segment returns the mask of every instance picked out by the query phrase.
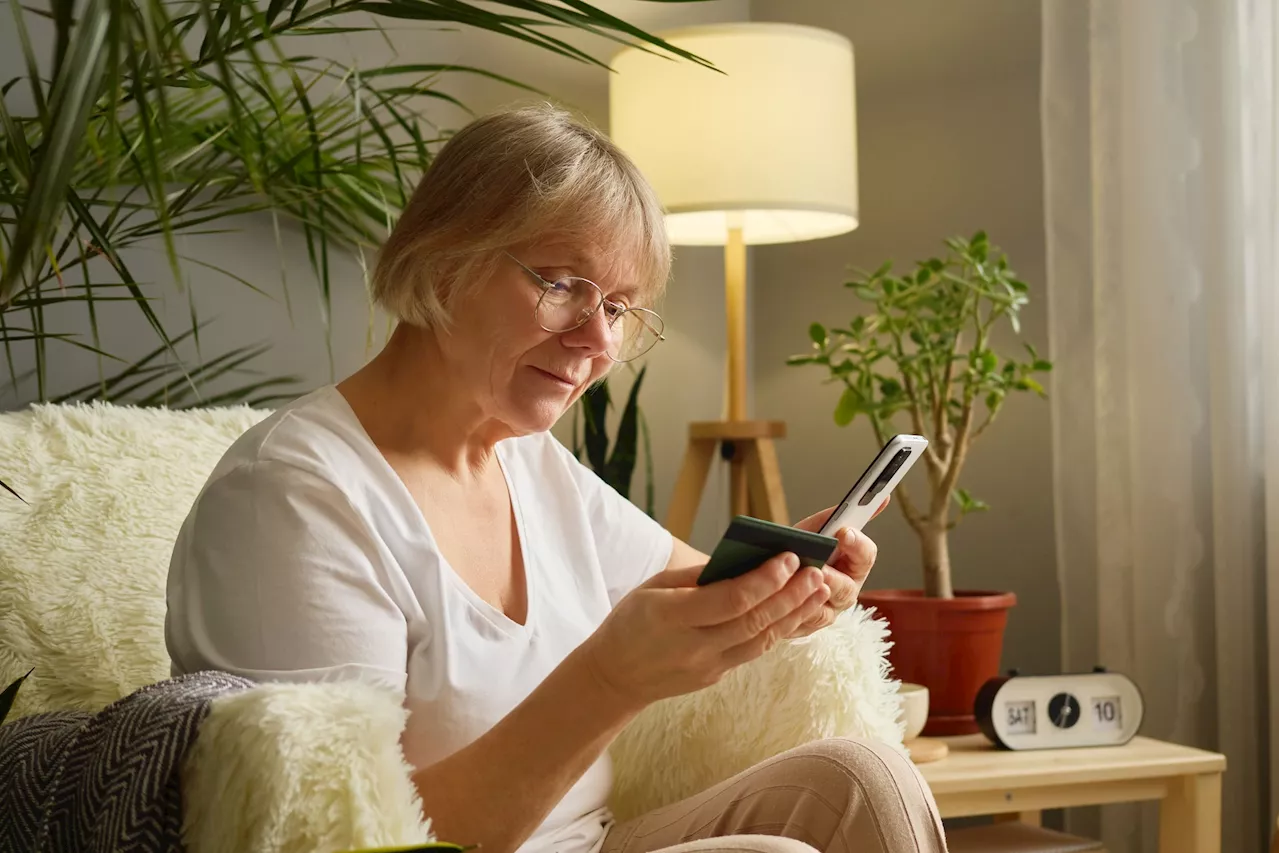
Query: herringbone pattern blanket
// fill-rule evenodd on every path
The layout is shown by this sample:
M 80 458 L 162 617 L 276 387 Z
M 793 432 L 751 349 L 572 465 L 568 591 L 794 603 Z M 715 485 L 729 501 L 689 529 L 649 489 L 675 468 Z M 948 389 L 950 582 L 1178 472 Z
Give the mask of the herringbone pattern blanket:
M 195 742 L 198 730 L 214 697 L 254 686 L 249 680 L 221 673 L 203 672 L 166 680 L 138 690 L 97 713 L 66 711 L 37 714 L 0 726 L 0 853 L 180 853 L 182 816 L 180 772 L 186 752 Z

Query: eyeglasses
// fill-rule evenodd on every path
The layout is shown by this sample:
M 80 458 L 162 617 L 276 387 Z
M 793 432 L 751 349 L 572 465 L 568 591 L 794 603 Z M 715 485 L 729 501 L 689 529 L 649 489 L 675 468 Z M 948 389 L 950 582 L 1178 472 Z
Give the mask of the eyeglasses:
M 602 289 L 589 279 L 571 276 L 549 281 L 515 257 L 505 253 L 532 277 L 542 292 L 535 309 L 535 319 L 543 330 L 554 333 L 568 332 L 583 326 L 603 307 L 610 335 L 607 353 L 612 360 L 620 363 L 632 360 L 646 353 L 664 338 L 664 322 L 656 312 L 643 308 L 631 307 L 605 299 Z

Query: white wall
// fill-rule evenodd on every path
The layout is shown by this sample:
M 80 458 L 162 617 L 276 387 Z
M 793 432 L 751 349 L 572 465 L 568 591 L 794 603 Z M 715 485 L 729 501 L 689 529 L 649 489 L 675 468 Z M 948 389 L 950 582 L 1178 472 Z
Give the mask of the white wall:
M 901 265 L 941 253 L 943 238 L 984 229 L 1009 255 L 1011 264 L 1031 286 L 1032 301 L 1023 314 L 1023 333 L 1044 352 L 1047 347 L 1038 91 L 1039 7 L 1024 0 L 996 0 L 827 3 L 820 0 L 753 0 L 752 19 L 816 25 L 843 33 L 854 43 L 857 84 L 861 224 L 855 232 L 838 238 L 754 249 L 757 416 L 786 418 L 791 433 L 779 449 L 791 512 L 803 515 L 836 501 L 876 450 L 869 426 L 861 420 L 841 430 L 831 417 L 840 386 L 823 384 L 819 367 L 786 367 L 786 356 L 807 350 L 809 322 L 846 323 L 858 312 L 858 301 L 842 285 L 850 267 L 872 270 L 890 258 Z M 953 572 L 957 589 L 1013 590 L 1019 597 L 1006 638 L 1004 661 L 1027 672 L 1052 672 L 1058 665 L 1058 616 L 1051 496 L 1049 403 L 1025 395 L 1011 400 L 974 450 L 960 483 L 992 505 L 991 512 L 968 517 L 951 537 Z M 894 509 L 869 527 L 881 549 L 870 587 L 920 587 L 919 552 L 913 533 Z

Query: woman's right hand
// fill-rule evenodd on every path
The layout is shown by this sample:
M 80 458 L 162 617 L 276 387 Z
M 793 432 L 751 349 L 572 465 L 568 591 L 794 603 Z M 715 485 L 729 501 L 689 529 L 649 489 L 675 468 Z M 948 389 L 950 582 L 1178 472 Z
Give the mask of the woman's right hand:
M 794 553 L 776 555 L 756 569 L 738 577 L 699 587 L 695 584 L 702 567 L 664 571 L 624 597 L 581 649 L 595 679 L 615 698 L 637 711 L 657 700 L 698 690 L 716 683 L 726 672 L 761 655 L 819 613 L 830 592 L 819 569 L 800 566 Z

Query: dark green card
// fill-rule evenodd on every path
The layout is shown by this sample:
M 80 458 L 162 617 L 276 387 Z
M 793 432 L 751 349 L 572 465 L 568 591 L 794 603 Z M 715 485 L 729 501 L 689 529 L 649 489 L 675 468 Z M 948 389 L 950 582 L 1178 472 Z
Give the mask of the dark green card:
M 711 556 L 710 560 L 698 579 L 698 584 L 702 585 L 739 576 L 755 568 L 773 556 L 788 551 L 797 554 L 802 565 L 821 567 L 832 557 L 839 543 L 834 538 L 746 516 L 739 515 L 734 518 Z

